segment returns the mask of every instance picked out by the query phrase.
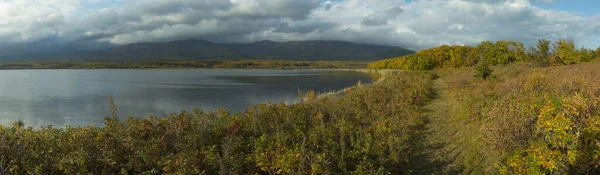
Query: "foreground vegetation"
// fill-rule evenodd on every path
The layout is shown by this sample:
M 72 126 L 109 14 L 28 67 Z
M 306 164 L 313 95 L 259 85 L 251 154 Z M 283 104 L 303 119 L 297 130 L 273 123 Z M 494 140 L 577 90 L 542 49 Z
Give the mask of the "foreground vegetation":
M 163 61 L 141 62 L 59 62 L 55 63 L 45 62 L 0 62 L 0 69 L 186 69 L 209 68 L 222 68 L 245 69 L 362 69 L 367 67 L 367 62 L 333 61 L 288 61 L 266 60 L 245 60 L 241 61 L 235 60 L 226 60 L 224 61 Z
M 481 174 L 600 174 L 600 81 L 600 62 L 575 65 L 543 68 L 533 68 L 524 64 L 496 67 L 494 69 L 495 78 L 484 81 L 477 80 L 473 75 L 474 68 L 439 70 L 440 79 L 448 96 L 448 107 L 440 122 L 445 124 L 449 133 L 443 133 L 447 149 L 445 153 L 454 163 L 454 167 L 464 173 Z
M 106 118 L 104 127 L 91 126 L 58 128 L 46 127 L 39 129 L 23 128 L 18 123 L 11 127 L 0 127 L 0 174 L 111 174 L 115 173 L 136 174 L 161 174 L 166 173 L 189 174 L 383 174 L 405 174 L 411 172 L 411 160 L 415 153 L 415 140 L 424 121 L 421 115 L 421 108 L 431 97 L 431 75 L 426 73 L 405 73 L 391 76 L 384 81 L 370 86 L 358 86 L 345 91 L 345 97 L 316 99 L 314 93 L 309 93 L 307 102 L 291 105 L 266 103 L 251 107 L 243 113 L 230 113 L 224 110 L 209 112 L 198 110 L 171 115 L 163 118 L 151 117 L 147 119 L 129 118 L 125 121 L 119 121 L 115 116 Z

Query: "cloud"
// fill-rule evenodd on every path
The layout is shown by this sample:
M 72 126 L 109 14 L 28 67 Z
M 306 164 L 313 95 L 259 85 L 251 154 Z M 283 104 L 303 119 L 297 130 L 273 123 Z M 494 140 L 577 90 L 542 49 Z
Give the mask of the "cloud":
M 380 13 L 375 13 L 365 18 L 361 23 L 362 25 L 369 26 L 377 26 L 386 25 L 388 21 L 395 18 L 399 15 L 404 11 L 402 8 L 398 7 L 394 7 L 392 8 L 387 10 Z
M 552 2 L 548 0 L 418 0 L 411 1 L 395 0 L 339 0 L 335 1 L 309 0 L 136 0 L 6 0 L 0 2 L 0 43 L 15 43 L 58 42 L 68 46 L 85 45 L 88 49 L 93 43 L 104 44 L 126 44 L 144 42 L 160 42 L 194 38 L 222 42 L 251 42 L 261 40 L 287 41 L 292 40 L 339 40 L 363 43 L 402 46 L 416 50 L 446 44 L 476 44 L 484 40 L 495 40 L 508 39 L 532 43 L 538 38 L 556 39 L 569 36 L 578 40 L 600 35 L 600 21 L 597 16 L 582 16 L 575 12 L 543 9 L 532 4 L 532 1 Z M 112 5 L 94 8 L 89 8 L 90 4 L 97 5 L 107 3 Z M 592 47 L 598 47 L 592 42 L 586 42 Z
M 216 14 L 221 17 L 241 17 L 246 18 L 250 17 L 263 18 L 272 18 L 287 17 L 295 19 L 304 19 L 309 13 L 313 9 L 320 5 L 321 0 L 231 0 L 232 4 L 231 8 L 225 11 L 220 11 Z
M 163 0 L 158 0 L 151 3 L 144 1 L 130 2 L 124 6 L 95 12 L 84 17 L 84 25 L 93 33 L 100 33 L 106 36 L 103 40 L 118 44 L 126 44 L 140 42 L 153 42 L 192 38 L 215 39 L 237 37 L 243 40 L 244 35 L 248 35 L 258 31 L 266 31 L 274 29 L 278 31 L 291 31 L 290 26 L 295 26 L 286 21 L 299 21 L 306 20 L 311 11 L 321 5 L 320 0 L 233 0 L 229 1 L 217 0 L 192 1 L 180 0 L 171 1 Z M 298 29 L 304 31 L 313 29 L 307 28 L 313 26 L 317 23 L 312 24 L 296 25 L 296 27 L 306 27 Z
M 331 2 L 330 9 L 317 9 L 314 13 L 316 18 L 327 21 L 335 21 L 341 24 L 337 28 L 324 32 L 319 36 L 310 35 L 309 38 L 316 38 L 320 37 L 378 44 L 389 44 L 403 46 L 415 49 L 433 47 L 443 44 L 460 44 L 473 45 L 485 40 L 516 40 L 531 44 L 539 38 L 557 39 L 568 36 L 573 37 L 578 41 L 594 34 L 594 26 L 598 26 L 600 22 L 592 17 L 581 16 L 573 12 L 542 9 L 533 5 L 528 0 L 439 0 L 403 2 L 382 0 L 365 1 L 353 0 Z M 404 10 L 401 14 L 388 18 L 380 17 L 381 20 L 375 20 L 375 16 L 385 16 L 383 12 L 391 7 L 398 7 Z M 591 44 L 589 47 L 598 47 Z
M 8 43 L 13 42 L 17 43 L 41 40 L 48 36 L 59 36 L 65 34 L 63 29 L 78 8 L 80 3 L 76 0 L 47 0 L 43 1 L 31 0 L 5 0 L 0 2 L 0 42 Z

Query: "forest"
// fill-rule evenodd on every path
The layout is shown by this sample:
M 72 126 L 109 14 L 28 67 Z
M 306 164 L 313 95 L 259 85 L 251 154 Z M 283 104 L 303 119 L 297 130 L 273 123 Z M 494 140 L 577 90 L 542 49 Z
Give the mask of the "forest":
M 233 113 L 226 110 L 206 111 L 199 109 L 162 116 L 119 120 L 117 114 L 118 107 L 111 102 L 112 115 L 105 118 L 104 125 L 56 128 L 52 126 L 38 128 L 26 127 L 21 121 L 9 126 L 0 126 L 0 174 L 600 174 L 600 80 L 600 49 L 594 50 L 576 48 L 574 42 L 566 40 L 552 42 L 542 39 L 535 46 L 525 49 L 522 43 L 512 41 L 484 42 L 475 47 L 463 46 L 445 46 L 421 51 L 413 55 L 375 62 L 368 66 L 372 69 L 405 69 L 382 77 L 371 85 L 358 84 L 350 88 L 339 98 L 319 97 L 313 92 L 304 93 L 304 101 L 295 104 L 265 103 L 251 106 L 243 112 Z

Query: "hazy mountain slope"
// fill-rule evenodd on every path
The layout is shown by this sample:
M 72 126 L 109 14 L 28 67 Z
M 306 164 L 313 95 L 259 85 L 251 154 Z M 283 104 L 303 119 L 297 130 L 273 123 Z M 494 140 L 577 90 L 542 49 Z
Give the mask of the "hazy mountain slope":
M 413 51 L 399 47 L 362 44 L 357 44 L 348 42 L 334 41 L 298 41 L 284 42 L 262 41 L 253 43 L 239 44 L 215 43 L 203 40 L 182 40 L 163 43 L 139 43 L 126 45 L 102 50 L 92 51 L 35 55 L 27 54 L 22 55 L 22 60 L 37 61 L 42 60 L 46 61 L 50 60 L 65 61 L 65 60 L 76 61 L 82 60 L 89 61 L 142 61 L 165 60 L 241 60 L 254 59 L 277 60 L 301 60 L 305 61 L 318 60 L 369 61 L 401 56 L 414 53 Z M 0 56 L 0 60 L 5 61 L 14 61 L 16 56 L 11 56 L 10 60 Z
M 280 43 L 269 41 L 263 41 L 250 44 L 230 44 L 230 47 L 242 54 L 253 58 L 287 60 L 352 60 L 356 61 L 369 60 L 375 60 L 392 57 L 396 55 L 405 55 L 415 53 L 412 51 L 398 47 L 385 46 L 362 44 L 356 44 L 347 42 L 335 41 L 296 41 Z

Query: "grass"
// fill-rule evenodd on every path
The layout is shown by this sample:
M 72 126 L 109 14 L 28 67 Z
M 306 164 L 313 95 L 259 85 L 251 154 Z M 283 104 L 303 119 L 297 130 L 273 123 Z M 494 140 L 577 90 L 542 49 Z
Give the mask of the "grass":
M 443 103 L 434 103 L 432 108 L 438 110 L 429 116 L 440 120 L 432 125 L 442 131 L 432 136 L 443 141 L 445 149 L 440 155 L 447 155 L 444 159 L 452 161 L 445 167 L 469 174 L 552 174 L 556 173 L 585 174 L 598 174 L 600 140 L 597 122 L 600 115 L 600 82 L 594 80 L 600 79 L 600 64 L 596 62 L 575 65 L 544 68 L 532 68 L 524 64 L 494 67 L 495 78 L 477 82 L 473 76 L 473 68 L 439 70 L 441 91 Z

